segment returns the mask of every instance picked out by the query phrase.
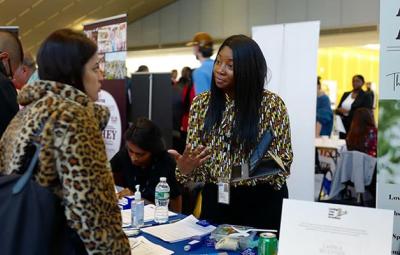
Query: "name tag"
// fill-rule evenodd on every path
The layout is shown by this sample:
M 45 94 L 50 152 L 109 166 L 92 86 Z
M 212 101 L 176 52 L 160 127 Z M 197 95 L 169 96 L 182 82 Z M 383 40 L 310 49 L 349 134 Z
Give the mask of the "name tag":
M 224 182 L 220 182 L 216 185 L 218 185 L 218 202 L 224 204 L 229 204 L 230 202 L 230 187 L 229 183 Z

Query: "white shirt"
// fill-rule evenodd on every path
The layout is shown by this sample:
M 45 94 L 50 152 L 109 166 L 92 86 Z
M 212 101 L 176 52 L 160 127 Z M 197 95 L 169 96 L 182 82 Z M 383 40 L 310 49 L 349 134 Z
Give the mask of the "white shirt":
M 352 98 L 352 93 L 349 93 L 349 94 L 346 98 L 342 103 L 341 108 L 342 108 L 348 111 L 348 112 L 343 115 L 347 116 L 350 114 L 348 113 L 350 110 L 352 105 L 355 100 L 356 99 Z

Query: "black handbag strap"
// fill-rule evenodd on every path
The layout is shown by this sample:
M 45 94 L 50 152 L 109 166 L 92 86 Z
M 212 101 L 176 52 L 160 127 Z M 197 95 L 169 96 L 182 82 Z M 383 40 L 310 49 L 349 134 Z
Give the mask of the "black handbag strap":
M 35 152 L 30 162 L 27 170 L 19 179 L 14 186 L 13 185 L 12 192 L 13 194 L 17 194 L 22 191 L 22 190 L 31 178 L 35 167 L 39 157 L 40 151 L 40 144 L 36 143 L 34 143 L 35 148 Z
M 22 191 L 31 178 L 32 176 L 39 157 L 41 146 L 39 141 L 33 141 L 32 143 L 35 149 L 34 155 L 33 156 L 30 162 L 27 170 L 21 176 L 13 187 L 12 190 L 12 194 L 17 194 Z M 40 128 L 36 134 L 34 134 L 34 137 L 38 137 L 40 136 L 42 132 L 44 127 L 44 122 L 40 127 Z

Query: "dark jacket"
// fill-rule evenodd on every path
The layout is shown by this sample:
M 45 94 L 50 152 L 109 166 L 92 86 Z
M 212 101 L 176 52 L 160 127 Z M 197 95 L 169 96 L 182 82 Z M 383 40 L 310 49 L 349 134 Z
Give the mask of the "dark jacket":
M 365 108 L 372 109 L 373 105 L 373 100 L 370 94 L 365 92 L 362 89 L 358 94 L 351 106 L 351 108 L 348 116 L 345 116 L 337 112 L 336 113 L 341 116 L 343 123 L 347 133 L 349 131 L 353 116 L 355 111 L 359 108 Z M 343 94 L 339 103 L 338 108 L 340 108 L 343 102 L 352 92 L 353 91 L 348 91 Z
M 0 128 L 0 138 L 6 129 L 8 125 L 17 112 L 18 112 L 19 108 L 17 101 L 17 93 L 15 88 L 13 84 L 10 79 L 9 79 L 4 75 L 0 71 Z

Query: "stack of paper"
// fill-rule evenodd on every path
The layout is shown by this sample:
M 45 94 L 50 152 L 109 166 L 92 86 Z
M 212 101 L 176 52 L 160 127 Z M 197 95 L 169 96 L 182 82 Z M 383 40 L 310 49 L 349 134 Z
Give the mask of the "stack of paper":
M 206 227 L 201 226 L 195 223 L 198 221 L 192 214 L 184 219 L 181 220 L 175 223 L 170 224 L 166 224 L 142 229 L 143 232 L 150 234 L 163 240 L 167 242 L 171 242 L 172 243 L 188 239 L 194 236 L 203 236 L 208 234 L 212 232 L 216 227 L 211 225 Z
M 174 252 L 163 247 L 159 245 L 157 245 L 153 243 L 141 235 L 140 237 L 136 238 L 129 238 L 130 245 L 132 254 L 139 255 L 169 255 L 174 253 Z
M 154 219 L 154 217 L 155 205 L 151 204 L 144 206 L 144 221 L 146 222 L 153 221 Z M 129 209 L 125 210 L 121 210 L 123 227 L 126 227 L 131 225 L 131 210 Z M 168 215 L 171 217 L 176 215 L 176 213 L 169 211 Z

